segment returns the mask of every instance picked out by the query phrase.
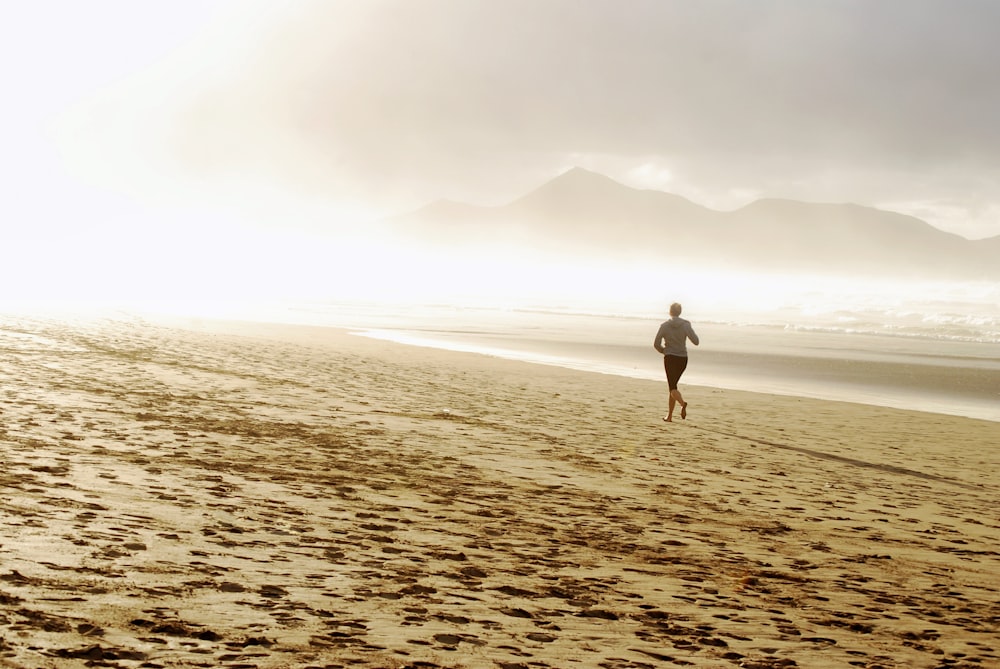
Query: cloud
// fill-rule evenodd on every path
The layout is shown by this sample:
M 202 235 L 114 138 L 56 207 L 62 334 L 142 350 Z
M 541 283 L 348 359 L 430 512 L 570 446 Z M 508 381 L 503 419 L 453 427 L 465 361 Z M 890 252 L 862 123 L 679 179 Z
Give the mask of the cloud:
M 376 207 L 404 207 L 440 197 L 496 201 L 516 195 L 575 156 L 590 157 L 590 166 L 626 181 L 651 163 L 670 171 L 673 188 L 732 204 L 727 192 L 753 192 L 771 196 L 863 202 L 948 200 L 950 225 L 955 225 L 954 202 L 1000 202 L 1000 86 L 994 73 L 1000 50 L 994 27 L 1000 24 L 1000 3 L 973 0 L 797 1 L 789 0 L 649 0 L 576 2 L 571 0 L 439 0 L 301 1 L 288 10 L 267 12 L 266 20 L 253 20 L 255 4 L 216 28 L 214 43 L 200 43 L 201 59 L 178 60 L 168 130 L 162 130 L 160 147 L 188 173 L 201 176 L 245 174 L 275 179 L 311 195 L 374 203 Z

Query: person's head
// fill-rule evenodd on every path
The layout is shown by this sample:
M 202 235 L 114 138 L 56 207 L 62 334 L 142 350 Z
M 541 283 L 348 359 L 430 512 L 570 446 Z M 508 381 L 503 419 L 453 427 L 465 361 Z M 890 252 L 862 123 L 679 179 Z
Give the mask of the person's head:
M 682 307 L 680 303 L 674 302 L 676 303 L 671 304 L 669 311 L 671 317 L 679 317 L 682 311 Z

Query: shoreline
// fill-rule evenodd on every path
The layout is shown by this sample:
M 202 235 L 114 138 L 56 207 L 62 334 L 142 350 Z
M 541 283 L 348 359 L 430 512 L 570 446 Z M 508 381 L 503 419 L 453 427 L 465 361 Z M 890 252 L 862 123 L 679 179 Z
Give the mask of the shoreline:
M 901 363 L 882 360 L 843 359 L 828 355 L 811 357 L 790 355 L 692 349 L 690 353 L 695 362 L 683 379 L 685 385 L 832 401 L 839 401 L 1000 422 L 1000 369 L 924 364 L 917 362 Z M 413 346 L 480 354 L 505 359 L 645 380 L 664 381 L 659 362 L 647 347 L 493 337 L 443 331 L 416 331 L 401 327 L 376 329 L 352 328 L 358 335 Z
M 520 668 L 677 666 L 755 668 L 867 666 L 882 669 L 989 666 L 998 662 L 995 622 L 1000 614 L 1000 519 L 992 509 L 1000 488 L 1000 429 L 989 421 L 834 402 L 691 387 L 689 420 L 663 424 L 663 384 L 461 353 L 396 345 L 324 327 L 183 320 L 170 323 L 21 321 L 0 320 L 0 440 L 5 498 L 0 507 L 0 660 L 6 667 L 56 669 L 154 666 Z
M 786 330 L 775 325 L 743 325 L 708 322 L 698 325 L 704 346 L 690 349 L 692 360 L 683 384 L 760 393 L 769 395 L 849 402 L 1000 422 L 1000 361 L 995 346 L 979 342 L 926 340 L 919 338 L 805 329 Z M 461 351 L 639 379 L 663 381 L 661 365 L 647 339 L 655 324 L 632 316 L 620 318 L 600 314 L 551 312 L 525 308 L 511 312 L 496 309 L 434 305 L 428 311 L 412 306 L 398 311 L 381 304 L 329 304 L 327 310 L 274 305 L 252 316 L 237 309 L 223 318 L 115 309 L 104 310 L 105 317 L 116 319 L 142 318 L 154 322 L 188 323 L 201 322 L 259 323 L 341 329 L 413 345 Z

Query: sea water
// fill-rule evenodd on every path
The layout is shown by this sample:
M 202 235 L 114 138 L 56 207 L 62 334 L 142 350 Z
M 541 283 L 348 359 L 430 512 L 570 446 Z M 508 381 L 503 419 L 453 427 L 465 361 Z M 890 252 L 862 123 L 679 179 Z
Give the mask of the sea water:
M 682 382 L 686 384 L 863 403 L 1000 421 L 1000 283 L 924 284 L 918 290 L 876 291 L 858 285 L 856 292 L 816 292 L 814 287 L 755 302 L 687 304 L 683 316 L 692 320 L 702 345 L 689 347 L 690 364 Z M 328 300 L 284 304 L 270 319 L 351 328 L 363 335 L 415 346 L 429 346 L 644 379 L 663 379 L 662 359 L 651 346 L 659 323 L 666 318 L 667 304 L 587 304 L 583 301 L 483 303 L 466 299 L 418 302 Z

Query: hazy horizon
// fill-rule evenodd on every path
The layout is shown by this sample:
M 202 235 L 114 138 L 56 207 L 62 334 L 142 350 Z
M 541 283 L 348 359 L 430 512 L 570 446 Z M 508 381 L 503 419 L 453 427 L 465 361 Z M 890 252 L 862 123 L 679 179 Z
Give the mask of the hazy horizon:
M 993 120 L 1000 109 L 1000 86 L 992 72 L 1000 7 L 989 2 L 782 2 L 597 2 L 584 5 L 563 0 L 494 2 L 309 0 L 283 7 L 256 0 L 193 1 L 154 5 L 105 0 L 83 5 L 52 0 L 3 8 L 2 67 L 12 101 L 0 124 L 7 196 L 1 206 L 9 254 L 0 273 L 10 289 L 5 301 L 112 301 L 153 304 L 340 297 L 429 299 L 458 291 L 470 299 L 513 299 L 521 295 L 613 299 L 647 290 L 652 301 L 673 294 L 712 295 L 661 268 L 546 256 L 535 249 L 505 249 L 493 256 L 463 257 L 393 237 L 381 219 L 443 199 L 493 206 L 509 202 L 576 165 L 633 187 L 670 192 L 712 209 L 731 210 L 761 198 L 854 203 L 915 216 L 940 229 L 975 240 L 1000 235 L 1000 133 Z M 710 278 L 720 298 L 737 278 Z

